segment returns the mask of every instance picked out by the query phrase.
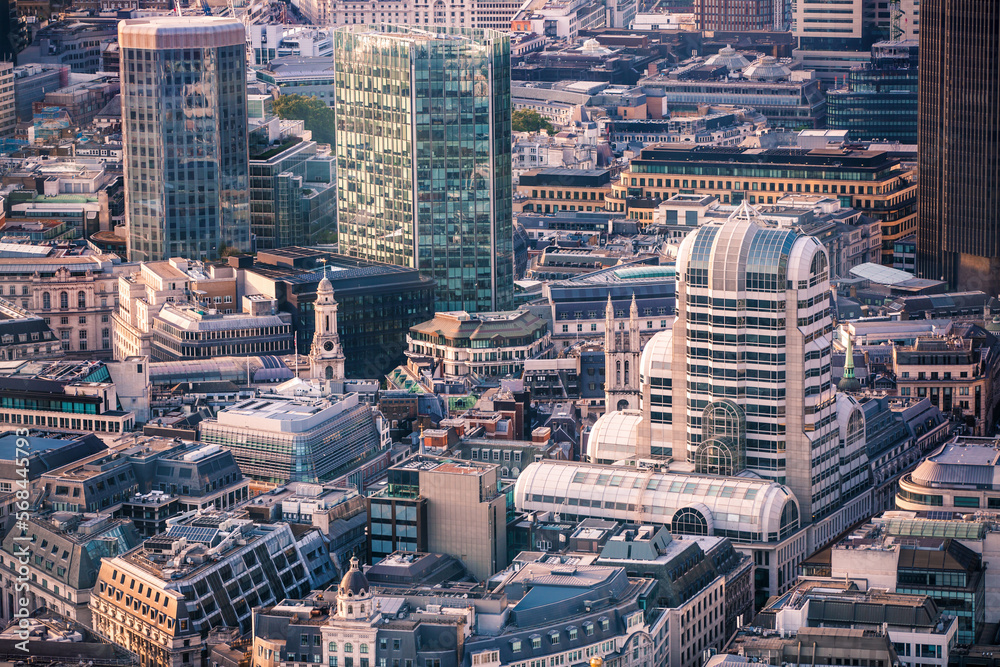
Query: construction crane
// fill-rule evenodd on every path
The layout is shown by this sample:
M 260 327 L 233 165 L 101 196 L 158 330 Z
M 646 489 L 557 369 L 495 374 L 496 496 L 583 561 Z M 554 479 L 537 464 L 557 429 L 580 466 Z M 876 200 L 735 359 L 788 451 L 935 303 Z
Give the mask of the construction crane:
M 900 0 L 891 0 L 888 5 L 890 16 L 890 40 L 894 42 L 900 41 L 903 37 L 902 18 L 904 14 L 902 10 Z
M 245 0 L 247 4 L 242 12 L 238 13 L 233 0 L 227 0 L 229 9 L 233 17 L 238 20 L 243 24 L 245 32 L 245 48 L 248 71 L 251 66 L 255 63 L 252 46 L 250 32 L 250 20 L 251 8 L 250 6 L 251 0 Z

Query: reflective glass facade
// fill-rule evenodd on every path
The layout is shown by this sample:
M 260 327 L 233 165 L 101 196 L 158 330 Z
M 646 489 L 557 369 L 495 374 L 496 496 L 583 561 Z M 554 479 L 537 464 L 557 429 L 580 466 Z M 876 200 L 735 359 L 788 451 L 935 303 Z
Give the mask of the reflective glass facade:
M 418 268 L 423 275 L 437 280 L 436 309 L 476 311 L 506 310 L 513 306 L 513 257 L 510 101 L 510 36 L 493 30 L 436 27 L 422 29 L 382 25 L 345 27 L 334 33 L 338 170 L 338 221 L 340 249 L 347 255 Z
M 122 78 L 121 93 L 124 141 L 129 260 L 135 261 L 160 260 L 176 256 L 192 259 L 217 258 L 226 247 L 250 251 L 245 43 L 241 24 L 231 21 L 186 19 L 186 24 L 175 21 L 126 21 L 120 29 Z M 184 44 L 184 48 L 164 48 Z
M 870 63 L 852 70 L 848 76 L 847 88 L 827 91 L 827 119 L 829 128 L 849 130 L 851 139 L 861 141 L 896 141 L 906 144 L 917 143 L 918 111 L 917 87 L 918 83 L 918 48 L 916 42 L 898 42 L 875 45 Z

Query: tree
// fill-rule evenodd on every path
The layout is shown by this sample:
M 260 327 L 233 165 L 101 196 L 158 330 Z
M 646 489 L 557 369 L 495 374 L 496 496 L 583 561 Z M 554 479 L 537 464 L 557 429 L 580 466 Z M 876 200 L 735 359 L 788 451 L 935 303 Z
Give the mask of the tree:
M 335 127 L 333 111 L 319 98 L 294 94 L 280 96 L 274 101 L 273 110 L 281 119 L 292 119 L 305 121 L 305 129 L 310 130 L 314 140 L 320 143 L 335 144 Z
M 549 135 L 555 134 L 555 128 L 549 120 L 537 112 L 532 110 L 519 110 L 512 113 L 512 130 L 520 132 L 536 132 L 544 129 Z

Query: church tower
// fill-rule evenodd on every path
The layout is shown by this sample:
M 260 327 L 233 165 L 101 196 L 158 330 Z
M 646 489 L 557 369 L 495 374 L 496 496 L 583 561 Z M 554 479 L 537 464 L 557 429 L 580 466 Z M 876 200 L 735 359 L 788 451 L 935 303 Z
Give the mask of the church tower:
M 344 378 L 344 368 L 345 360 L 339 338 L 337 326 L 337 311 L 338 305 L 334 298 L 332 283 L 325 274 L 318 287 L 315 305 L 315 329 L 309 356 L 311 378 L 323 380 L 339 380 Z
M 641 353 L 641 346 L 637 304 L 633 293 L 627 327 L 625 322 L 618 322 L 615 317 L 613 304 L 609 295 L 606 311 L 605 332 L 605 374 L 606 412 L 628 409 L 639 409 L 640 386 L 639 381 L 639 365 Z

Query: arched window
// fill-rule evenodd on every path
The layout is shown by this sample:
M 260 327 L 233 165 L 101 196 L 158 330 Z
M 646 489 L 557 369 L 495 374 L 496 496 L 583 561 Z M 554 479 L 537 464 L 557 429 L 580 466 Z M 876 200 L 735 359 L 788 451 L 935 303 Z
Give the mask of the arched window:
M 352 653 L 353 651 L 353 647 L 352 643 L 348 642 L 347 641 L 344 645 L 344 651 L 347 653 Z M 350 612 L 350 606 L 349 608 L 349 614 Z
M 330 320 L 328 315 L 326 316 L 325 317 L 325 324 L 324 331 L 329 333 L 330 329 Z
M 328 379 L 333 379 L 333 370 L 332 366 L 327 366 L 325 369 L 325 378 Z
M 629 408 L 629 403 L 627 399 L 623 399 L 618 402 L 617 407 L 617 411 L 621 411 L 625 410 Z
M 788 535 L 798 530 L 799 526 L 799 511 L 796 503 L 792 500 L 788 500 L 782 510 L 779 539 L 783 539 Z
M 86 295 L 85 291 L 79 291 L 77 297 L 78 304 L 78 308 L 82 309 L 86 309 Z
M 67 292 L 64 291 L 60 293 L 60 309 L 68 309 L 69 299 Z
M 708 526 L 707 521 L 703 515 L 697 510 L 692 508 L 682 508 L 676 512 L 671 522 L 671 532 L 679 534 L 698 535 L 708 535 Z
M 47 310 L 51 308 L 51 298 L 49 292 L 43 292 L 42 297 L 42 307 Z
M 624 363 L 624 382 L 625 386 L 629 386 L 629 361 L 626 359 Z

